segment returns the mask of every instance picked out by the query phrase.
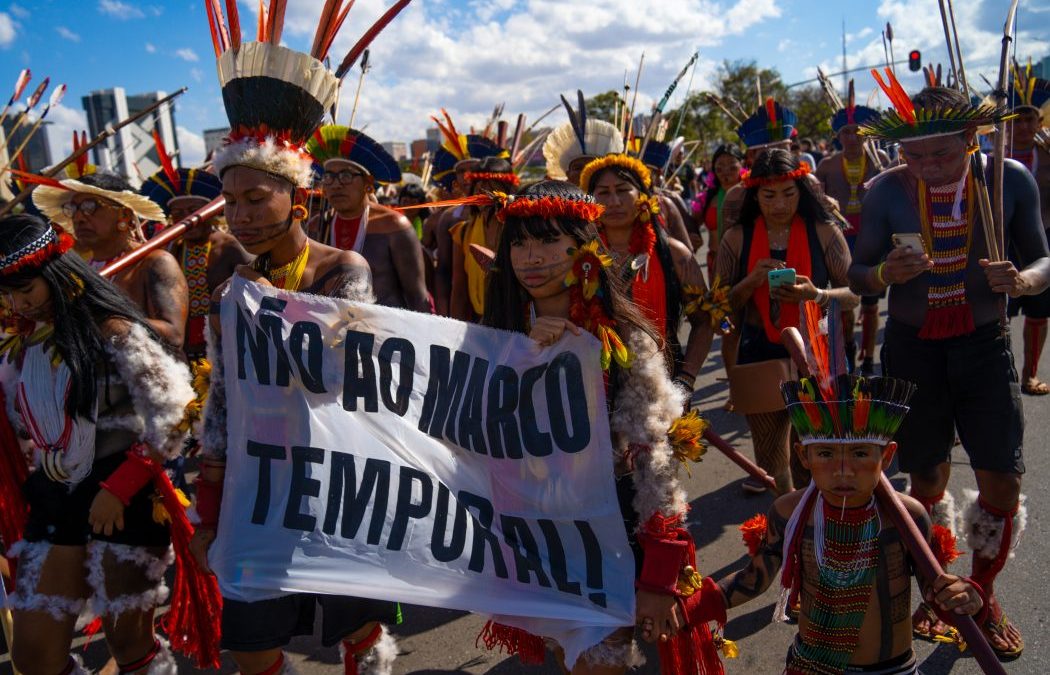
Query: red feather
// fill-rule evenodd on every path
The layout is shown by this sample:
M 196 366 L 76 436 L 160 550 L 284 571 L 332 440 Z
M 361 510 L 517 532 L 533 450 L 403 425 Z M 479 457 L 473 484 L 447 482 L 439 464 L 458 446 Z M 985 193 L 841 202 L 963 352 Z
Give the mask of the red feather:
M 443 107 L 441 111 L 448 124 L 446 124 L 436 117 L 432 116 L 430 117 L 437 125 L 449 144 L 449 151 L 459 159 L 463 159 L 461 149 L 458 132 L 454 126 L 450 116 Z
M 353 7 L 355 0 L 350 0 L 348 4 L 344 7 L 336 20 L 330 29 L 322 46 L 322 58 L 327 56 L 337 34 L 344 22 L 351 8 Z
M 212 7 L 211 0 L 204 0 L 205 9 L 209 25 L 210 34 L 216 57 L 217 58 L 222 54 L 223 50 L 219 38 L 215 18 L 212 12 Z
M 371 43 L 380 32 L 409 4 L 412 0 L 399 0 L 390 8 L 372 25 L 347 54 L 334 74 L 341 80 L 354 65 L 361 54 Z
M 765 104 L 767 113 L 769 120 L 771 123 L 776 121 L 776 113 L 775 102 L 773 97 L 767 97 Z
M 323 55 L 319 55 L 320 48 L 323 43 L 332 19 L 333 15 L 336 11 L 336 5 L 342 0 L 325 0 L 311 46 L 310 55 L 319 60 L 323 60 Z
M 268 41 L 274 45 L 280 45 L 280 38 L 283 31 L 284 19 L 286 4 L 286 0 L 270 0 L 268 26 Z
M 931 538 L 930 547 L 937 561 L 945 568 L 957 559 L 961 554 L 957 547 L 957 538 L 948 528 L 942 525 L 934 524 L 931 529 Z
M 766 535 L 768 524 L 766 516 L 762 514 L 757 514 L 739 526 L 742 537 L 747 547 L 750 556 L 755 557 L 758 553 Z
M 238 7 L 237 6 L 237 0 L 226 0 L 226 9 L 228 17 L 231 48 L 235 50 L 239 49 L 241 42 L 241 32 Z
M 268 17 L 267 16 L 267 12 L 263 0 L 259 0 L 258 9 L 257 40 L 261 42 L 266 41 Z
M 822 393 L 828 398 L 830 393 L 830 355 L 827 335 L 822 332 L 820 324 L 822 317 L 822 312 L 820 308 L 815 302 L 808 301 L 803 304 L 803 311 L 805 318 L 809 350 L 813 359 L 812 372 Z
M 339 148 L 339 153 L 343 158 L 348 157 L 350 153 L 356 144 L 358 139 L 358 135 L 348 132 L 340 143 Z
M 478 194 L 478 195 L 435 202 L 426 203 L 410 206 L 404 206 L 395 209 L 400 212 L 421 208 L 440 208 L 452 206 L 476 206 L 483 207 L 492 205 L 496 202 L 492 196 L 485 194 Z
M 167 152 L 158 130 L 155 127 L 152 134 L 157 150 L 160 164 L 165 174 L 168 178 L 177 194 L 181 193 L 181 182 L 180 177 L 172 162 L 171 158 Z
M 896 90 L 900 103 L 900 108 L 904 111 L 903 115 L 910 124 L 914 125 L 916 121 L 914 107 L 907 93 L 899 82 L 891 69 L 886 69 L 886 73 L 890 81 L 892 87 Z
M 52 177 L 35 174 L 14 169 L 7 169 L 10 173 L 21 180 L 25 183 L 47 186 L 64 190 L 70 190 Z

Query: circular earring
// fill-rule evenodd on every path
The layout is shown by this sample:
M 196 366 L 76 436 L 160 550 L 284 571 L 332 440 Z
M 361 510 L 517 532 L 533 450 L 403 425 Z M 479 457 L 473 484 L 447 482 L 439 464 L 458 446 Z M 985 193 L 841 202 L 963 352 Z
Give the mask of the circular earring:
M 297 204 L 292 207 L 291 213 L 293 220 L 304 220 L 308 217 L 309 213 L 308 209 L 304 205 L 300 204 Z
M 127 222 L 123 221 L 119 221 L 116 225 L 117 229 L 121 231 L 125 231 L 129 228 Z

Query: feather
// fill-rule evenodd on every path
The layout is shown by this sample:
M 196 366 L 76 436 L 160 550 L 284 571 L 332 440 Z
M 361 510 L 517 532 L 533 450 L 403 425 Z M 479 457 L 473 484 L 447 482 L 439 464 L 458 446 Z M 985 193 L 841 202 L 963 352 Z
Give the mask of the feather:
M 88 160 L 87 151 L 76 157 L 75 161 L 78 176 L 83 176 L 87 168 Z M 74 155 L 82 147 L 87 145 L 86 131 L 82 131 L 79 139 L 76 131 L 74 129 L 73 136 L 73 143 Z
M 389 23 L 409 4 L 412 0 L 399 0 L 384 13 L 368 30 L 351 49 L 335 72 L 337 78 L 342 79 L 353 66 L 360 55 Z
M 27 111 L 36 106 L 45 91 L 49 85 L 50 77 L 46 77 L 38 86 L 27 100 Z
M 237 4 L 237 0 L 227 0 L 225 1 L 229 25 L 230 47 L 235 50 L 240 49 L 241 39 L 241 32 L 239 14 Z
M 506 147 L 507 135 L 509 128 L 509 122 L 505 120 L 499 120 L 497 124 L 497 132 L 495 142 L 501 148 Z
M 213 45 L 216 58 L 220 57 L 223 52 L 222 45 L 219 38 L 215 18 L 212 11 L 212 5 L 211 0 L 204 0 L 204 4 L 209 26 L 210 35 Z
M 31 79 L 31 72 L 28 68 L 22 70 L 16 81 L 14 90 L 12 95 L 8 102 L 8 106 L 13 105 L 16 100 L 18 100 Z
M 318 23 L 309 53 L 316 59 L 323 60 L 323 56 L 320 55 L 319 51 L 326 38 L 330 25 L 337 16 L 337 13 L 342 0 L 326 0 L 322 8 Z
M 806 341 L 811 361 L 810 365 L 811 373 L 825 399 L 830 400 L 831 385 L 828 335 L 823 332 L 820 325 L 822 317 L 821 308 L 814 302 L 808 301 L 803 304 L 803 312 L 805 317 Z
M 258 0 L 258 8 L 257 37 L 257 41 L 263 42 L 266 41 L 268 17 L 265 5 L 263 0 Z
M 230 37 L 220 2 L 220 0 L 209 0 L 211 4 L 211 10 L 214 17 L 216 30 L 222 52 L 227 51 L 230 47 Z
M 896 93 L 898 104 L 898 110 L 905 120 L 910 120 L 910 124 L 915 124 L 915 110 L 909 96 L 899 82 L 891 69 L 886 69 L 886 74 L 890 82 L 891 86 Z
M 479 194 L 472 196 L 441 201 L 424 203 L 410 206 L 402 206 L 395 209 L 400 212 L 422 208 L 439 208 L 457 206 L 476 206 L 481 207 L 490 206 L 496 203 L 494 198 L 490 195 L 486 194 Z
M 58 181 L 50 177 L 22 171 L 14 169 L 7 169 L 11 174 L 25 183 L 47 186 L 63 190 L 69 190 L 69 188 L 63 185 Z
M 347 16 L 351 8 L 354 6 L 355 0 L 350 0 L 341 11 L 335 21 L 331 26 L 322 46 L 321 53 L 326 59 L 336 36 Z
M 48 114 L 47 113 L 52 107 L 56 106 L 60 103 L 64 96 L 67 88 L 65 84 L 61 84 L 51 93 L 47 106 L 41 116 Z
M 581 150 L 585 155 L 587 151 L 585 145 L 585 141 L 587 130 L 587 114 L 586 101 L 582 90 L 578 89 L 577 93 L 578 109 L 577 109 L 579 128 L 579 133 L 581 144 Z
M 768 123 L 772 125 L 776 124 L 777 120 L 776 115 L 776 107 L 775 102 L 773 97 L 768 97 L 765 102 L 765 105 L 768 118 Z
M 160 164 L 164 173 L 175 189 L 175 194 L 181 194 L 181 182 L 180 177 L 173 164 L 171 158 L 167 152 L 164 144 L 158 130 L 154 127 L 152 134 L 156 147 Z
M 567 111 L 570 124 L 577 138 L 581 148 L 581 150 L 585 150 L 585 139 L 584 130 L 581 126 L 576 113 L 567 99 L 563 96 L 560 96 L 561 100 Z
M 284 24 L 285 12 L 287 0 L 270 0 L 268 26 L 268 41 L 274 45 L 279 45 Z

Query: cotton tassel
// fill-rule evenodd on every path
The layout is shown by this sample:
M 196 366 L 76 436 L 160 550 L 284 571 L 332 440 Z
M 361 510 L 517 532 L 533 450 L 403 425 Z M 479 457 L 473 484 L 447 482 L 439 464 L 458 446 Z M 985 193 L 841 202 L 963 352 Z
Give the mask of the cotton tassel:
M 357 643 L 349 643 L 344 640 L 340 645 L 340 651 L 344 666 L 344 675 L 391 675 L 398 650 L 396 641 L 385 626 L 378 623 L 368 637 Z
M 190 552 L 189 543 L 194 531 L 178 493 L 165 472 L 161 471 L 154 477 L 154 486 L 160 494 L 171 521 L 171 537 L 176 556 L 174 587 L 171 598 L 171 609 L 161 620 L 175 650 L 193 657 L 198 668 L 219 668 L 219 641 L 221 629 L 222 598 L 215 577 L 202 571 Z
M 662 675 L 722 675 L 724 671 L 723 665 L 718 655 L 718 649 L 707 625 L 695 626 L 691 625 L 680 631 L 668 641 L 659 643 L 658 648 Z
M 545 661 L 545 644 L 543 638 L 532 634 L 522 629 L 505 625 L 489 620 L 479 634 L 476 640 L 476 645 L 483 644 L 487 650 L 497 650 L 510 656 L 517 656 L 523 665 L 542 665 Z
M 964 511 L 963 522 L 968 544 L 976 556 L 993 559 L 1003 553 L 1005 562 L 1006 556 L 1012 557 L 1021 535 L 1026 527 L 1027 511 L 1025 504 L 1026 496 L 1021 494 L 1016 512 L 1010 524 L 1010 541 L 1008 545 L 1003 545 L 1003 532 L 1007 517 L 987 510 L 982 503 L 977 492 L 972 490 L 964 490 L 964 499 L 968 504 Z

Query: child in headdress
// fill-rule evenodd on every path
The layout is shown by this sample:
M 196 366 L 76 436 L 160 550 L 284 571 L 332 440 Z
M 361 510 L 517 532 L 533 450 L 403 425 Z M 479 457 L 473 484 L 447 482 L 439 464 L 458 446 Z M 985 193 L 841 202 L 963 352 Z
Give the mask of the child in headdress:
M 911 575 L 916 574 L 924 598 L 947 624 L 960 614 L 978 614 L 984 605 L 982 591 L 973 581 L 948 574 L 925 580 L 914 567 L 900 532 L 891 522 L 888 509 L 875 498 L 875 487 L 897 448 L 893 436 L 907 412 L 915 385 L 893 378 L 863 378 L 845 374 L 844 351 L 833 357 L 836 309 L 829 310 L 830 326 L 822 331 L 820 309 L 810 301 L 804 307 L 810 340 L 807 349 L 812 375 L 780 386 L 792 423 L 800 438 L 794 449 L 813 477 L 809 487 L 777 498 L 766 517 L 758 516 L 741 526 L 752 557 L 745 567 L 716 582 L 705 577 L 700 591 L 685 601 L 688 623 L 726 622 L 726 611 L 763 594 L 780 570 L 782 590 L 773 620 L 787 620 L 785 609 L 799 603 L 799 633 L 787 653 L 786 674 L 863 672 L 892 675 L 916 672 L 911 625 Z M 912 497 L 898 495 L 908 512 L 929 540 L 932 525 L 924 507 Z

